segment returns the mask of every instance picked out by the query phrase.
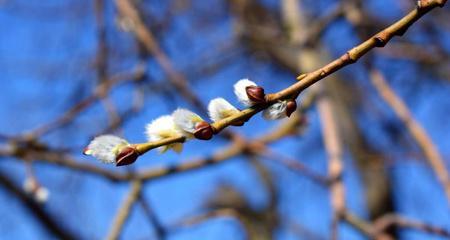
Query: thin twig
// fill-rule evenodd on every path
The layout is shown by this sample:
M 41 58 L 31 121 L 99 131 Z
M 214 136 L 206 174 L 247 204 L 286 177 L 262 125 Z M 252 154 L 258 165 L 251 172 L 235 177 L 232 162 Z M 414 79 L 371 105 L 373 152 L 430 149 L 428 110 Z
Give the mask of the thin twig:
M 444 5 L 446 1 L 430 0 L 433 4 L 428 4 L 424 7 L 414 9 L 404 17 L 357 46 L 351 49 L 337 59 L 326 65 L 312 72 L 300 75 L 301 80 L 287 88 L 276 93 L 266 95 L 267 103 L 254 106 L 241 111 L 229 117 L 213 123 L 211 125 L 215 131 L 217 133 L 234 123 L 241 121 L 245 121 L 251 118 L 252 116 L 266 108 L 271 104 L 283 99 L 296 97 L 304 90 L 327 76 L 348 65 L 354 63 L 360 58 L 375 47 L 382 47 L 388 43 L 395 35 L 403 35 L 411 25 L 429 11 L 436 7 Z M 179 137 L 175 137 L 151 143 L 151 147 L 141 149 L 143 153 L 151 149 L 164 145 L 168 142 L 182 142 L 186 139 Z M 130 3 L 126 0 L 117 0 L 117 4 L 125 9 L 121 11 L 134 11 L 129 7 Z M 148 35 L 140 28 L 136 28 L 136 34 Z M 139 21 L 135 24 L 140 25 Z
M 345 209 L 345 196 L 344 185 L 342 181 L 343 163 L 342 157 L 343 151 L 336 120 L 336 115 L 333 109 L 330 98 L 327 96 L 327 92 L 320 95 L 317 101 L 318 112 L 322 123 L 322 131 L 323 139 L 328 158 L 328 176 L 331 182 L 330 184 L 332 215 L 332 235 L 331 239 L 338 239 L 338 225 L 343 213 Z
M 119 238 L 124 226 L 124 225 L 130 214 L 133 206 L 138 199 L 141 192 L 142 186 L 142 182 L 140 181 L 133 181 L 132 184 L 131 189 L 123 203 L 121 205 L 118 212 L 117 213 L 109 233 L 107 237 L 108 240 L 114 240 Z
M 139 199 L 139 203 L 140 203 L 150 223 L 151 223 L 155 230 L 155 234 L 157 239 L 164 239 L 166 235 L 166 231 L 165 229 L 160 222 L 157 217 L 154 210 L 153 210 L 152 206 L 144 196 L 142 192 L 141 193 Z
M 388 214 L 382 217 L 381 217 L 374 222 L 374 225 L 378 235 L 382 233 L 391 226 L 398 226 L 396 227 L 411 229 L 431 234 L 444 237 L 450 240 L 450 231 L 443 228 L 438 227 L 427 224 L 419 221 L 408 219 L 404 217 L 394 214 Z
M 423 152 L 429 164 L 437 176 L 444 189 L 448 201 L 450 204 L 450 177 L 443 159 L 437 148 L 427 133 L 418 121 L 414 118 L 406 105 L 402 100 L 387 83 L 383 76 L 379 71 L 372 69 L 370 72 L 371 81 L 378 93 L 383 99 L 392 109 L 405 126 L 420 148 Z
M 173 85 L 180 93 L 184 97 L 190 101 L 194 106 L 201 110 L 205 109 L 202 102 L 188 87 L 187 82 L 182 74 L 176 71 L 167 55 L 161 49 L 152 33 L 146 26 L 137 9 L 131 1 L 127 0 L 116 0 L 116 4 L 119 11 L 122 17 L 126 18 L 132 23 L 131 28 L 136 37 L 149 53 L 152 54 L 155 59 L 169 77 L 168 79 Z
M 32 214 L 45 229 L 56 237 L 60 239 L 81 239 L 76 234 L 69 229 L 59 220 L 55 217 L 50 214 L 43 206 L 39 204 L 32 198 L 28 195 L 8 177 L 4 174 L 0 172 L 0 186 L 12 194 L 20 200 L 23 204 Z

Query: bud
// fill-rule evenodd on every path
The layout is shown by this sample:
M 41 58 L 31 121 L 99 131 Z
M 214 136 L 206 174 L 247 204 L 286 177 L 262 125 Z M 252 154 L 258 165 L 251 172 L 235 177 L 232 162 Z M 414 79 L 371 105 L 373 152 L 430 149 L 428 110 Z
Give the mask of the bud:
M 265 102 L 265 97 L 264 90 L 263 88 L 258 86 L 253 82 L 247 79 L 242 79 L 238 81 L 238 82 L 234 84 L 234 92 L 240 102 L 246 106 L 250 107 L 256 104 L 263 103 Z
M 117 155 L 116 158 L 116 166 L 122 166 L 131 164 L 135 162 L 139 156 L 139 153 L 136 148 L 130 145 L 123 148 L 121 150 Z
M 203 140 L 208 140 L 212 138 L 213 134 L 213 130 L 210 124 L 204 121 L 203 121 L 201 122 L 200 122 L 195 125 L 195 129 L 194 134 L 195 138 Z
M 297 108 L 297 104 L 295 100 L 290 100 L 287 102 L 286 109 L 286 113 L 287 117 L 291 117 L 290 116 Z
M 256 104 L 263 103 L 265 102 L 265 97 L 264 88 L 263 88 L 259 86 L 250 86 L 246 87 L 246 93 L 250 101 L 251 101 Z

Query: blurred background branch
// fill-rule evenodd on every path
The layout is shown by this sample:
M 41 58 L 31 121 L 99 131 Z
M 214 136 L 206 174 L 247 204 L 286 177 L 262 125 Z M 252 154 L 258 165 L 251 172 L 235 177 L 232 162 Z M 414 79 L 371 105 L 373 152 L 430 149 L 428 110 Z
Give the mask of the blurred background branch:
M 444 5 L 446 1 L 419 0 L 420 8 L 409 1 L 384 1 L 234 0 L 215 0 L 207 3 L 197 0 L 146 1 L 135 0 L 54 1 L 0 0 L 0 28 L 3 32 L 0 47 L 3 93 L 0 97 L 0 198 L 2 202 L 0 232 L 5 239 L 96 239 L 100 238 L 119 239 L 450 239 L 450 198 L 448 124 L 450 79 L 448 6 L 431 11 L 435 7 Z M 94 135 L 113 133 L 135 142 L 144 142 L 144 124 L 179 107 L 193 108 L 206 120 L 208 100 L 219 96 L 237 104 L 232 95 L 233 84 L 239 79 L 247 77 L 264 87 L 271 101 L 281 96 L 298 97 L 298 109 L 290 118 L 274 122 L 265 122 L 255 115 L 243 127 L 226 129 L 211 141 L 188 141 L 182 154 L 149 152 L 132 166 L 121 168 L 101 165 L 81 155 L 82 149 Z M 367 54 L 364 59 L 335 73 L 331 73 Z M 389 25 L 406 15 L 405 20 Z M 246 110 L 249 117 L 257 111 Z M 360 48 L 352 49 L 365 39 Z

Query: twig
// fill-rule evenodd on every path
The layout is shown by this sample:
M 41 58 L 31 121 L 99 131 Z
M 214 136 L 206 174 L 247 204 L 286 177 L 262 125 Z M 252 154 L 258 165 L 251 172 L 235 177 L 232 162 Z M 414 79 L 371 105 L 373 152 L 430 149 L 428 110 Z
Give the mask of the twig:
M 120 73 L 113 76 L 108 80 L 101 83 L 95 89 L 93 94 L 82 100 L 76 104 L 71 108 L 56 119 L 37 128 L 24 135 L 26 139 L 38 137 L 43 135 L 51 131 L 67 124 L 71 122 L 77 115 L 100 99 L 104 98 L 112 87 L 119 84 L 124 83 L 135 80 L 140 78 L 144 72 L 142 67 L 138 67 L 131 72 Z
M 38 162 L 55 164 L 79 171 L 104 177 L 112 181 L 123 181 L 138 180 L 145 181 L 152 180 L 169 175 L 197 169 L 225 161 L 244 152 L 249 146 L 253 146 L 254 144 L 263 145 L 271 143 L 291 134 L 295 128 L 299 127 L 299 123 L 297 117 L 292 116 L 287 122 L 283 122 L 275 129 L 263 135 L 252 140 L 247 141 L 238 135 L 234 136 L 234 142 L 224 149 L 220 149 L 210 157 L 193 160 L 184 161 L 180 164 L 172 166 L 153 167 L 147 170 L 142 170 L 134 174 L 123 174 L 119 172 L 113 171 L 98 167 L 96 165 L 79 162 L 68 154 L 56 151 L 44 146 L 43 150 L 37 151 L 33 150 L 26 146 L 22 146 L 14 145 L 11 141 L 7 149 L 0 149 L 0 156 L 12 156 L 20 159 L 31 158 Z M 298 111 L 303 112 L 311 106 L 313 95 L 302 105 Z
M 360 58 L 375 47 L 382 47 L 389 42 L 390 39 L 397 35 L 403 35 L 412 24 L 429 11 L 438 6 L 443 6 L 446 1 L 435 0 L 423 7 L 417 8 L 413 10 L 404 17 L 385 29 L 381 31 L 364 42 L 348 51 L 339 58 L 319 69 L 309 73 L 300 75 L 303 78 L 298 82 L 283 90 L 266 96 L 267 100 L 267 104 L 262 104 L 249 108 L 222 120 L 212 123 L 212 127 L 215 129 L 215 133 L 219 133 L 220 131 L 234 123 L 247 120 L 260 111 L 266 108 L 271 104 L 276 102 L 276 101 L 292 97 L 296 97 L 304 90 L 320 80 L 342 68 L 350 64 L 354 63 Z M 152 148 L 141 149 L 145 151 L 164 145 L 167 142 L 181 142 L 185 139 L 178 137 L 173 138 L 151 143 Z M 133 11 L 128 9 L 130 3 L 126 0 L 116 0 L 122 6 L 119 8 L 126 8 L 122 11 Z M 146 35 L 141 28 L 136 28 L 136 34 L 142 35 Z M 136 24 L 141 25 L 138 21 Z
M 189 227 L 200 224 L 213 218 L 230 218 L 235 219 L 239 222 L 241 222 L 241 217 L 239 213 L 236 209 L 230 208 L 224 208 L 220 209 L 212 210 L 202 214 L 182 220 L 182 221 L 172 225 L 169 229 L 173 229 Z
M 331 201 L 332 213 L 332 234 L 331 239 L 338 239 L 338 225 L 343 213 L 345 209 L 345 196 L 344 185 L 342 181 L 343 164 L 342 155 L 343 151 L 336 120 L 334 112 L 329 98 L 326 93 L 324 93 L 318 98 L 317 105 L 321 122 L 322 122 L 322 131 L 323 139 L 328 158 L 328 176 L 330 180 Z
M 151 223 L 155 230 L 155 232 L 157 239 L 164 239 L 166 234 L 166 229 L 162 226 L 150 204 L 145 198 L 142 192 L 141 193 L 139 197 L 139 202 L 141 205 L 150 223 Z
M 427 224 L 419 221 L 408 219 L 398 215 L 394 214 L 387 214 L 374 222 L 374 226 L 378 235 L 385 231 L 391 226 L 396 226 L 402 228 L 406 228 L 415 230 L 439 236 L 445 237 L 450 240 L 450 231 L 443 228 L 438 227 Z
M 443 186 L 447 197 L 447 200 L 450 204 L 450 178 L 444 161 L 437 148 L 420 123 L 414 118 L 406 105 L 396 94 L 387 83 L 382 75 L 379 71 L 372 69 L 370 73 L 371 80 L 373 85 L 384 100 L 392 109 L 404 124 L 409 132 L 423 152 L 429 164 L 437 176 L 440 182 Z
M 371 237 L 374 236 L 374 232 L 372 224 L 371 224 L 365 220 L 358 217 L 347 210 L 343 212 L 342 219 L 359 231 L 367 236 Z
M 277 162 L 285 166 L 289 169 L 293 171 L 309 178 L 315 182 L 318 183 L 323 186 L 328 186 L 330 181 L 328 180 L 330 179 L 325 176 L 323 176 L 315 172 L 296 159 L 292 159 L 288 157 L 269 149 L 264 149 L 263 153 L 259 153 L 264 157 L 270 159 L 275 162 Z
M 119 238 L 125 223 L 129 216 L 131 211 L 134 204 L 138 199 L 141 192 L 142 186 L 142 182 L 140 181 L 133 181 L 132 184 L 131 189 L 126 198 L 119 209 L 113 223 L 109 233 L 107 237 L 108 240 L 114 240 Z
M 10 179 L 4 174 L 0 172 L 0 186 L 2 187 L 19 199 L 23 204 L 32 214 L 35 217 L 40 221 L 37 221 L 45 227 L 48 232 L 52 233 L 56 237 L 60 239 L 81 239 L 75 233 L 70 231 L 64 226 L 60 220 L 58 220 L 52 216 L 40 205 L 30 197 L 19 187 Z
M 122 16 L 128 19 L 131 23 L 131 29 L 139 41 L 145 48 L 152 55 L 168 76 L 169 80 L 178 91 L 196 107 L 201 110 L 205 109 L 201 101 L 189 88 L 185 79 L 183 75 L 176 71 L 167 55 L 161 49 L 154 37 L 151 31 L 147 28 L 138 11 L 131 1 L 127 0 L 116 0 L 116 4 L 119 11 Z
M 411 229 L 448 238 L 450 238 L 450 231 L 440 227 L 435 226 L 422 222 L 415 220 L 409 219 L 405 217 L 395 214 L 386 214 L 382 216 L 377 219 L 371 224 L 365 220 L 358 217 L 352 213 L 346 210 L 343 215 L 343 219 L 352 226 L 365 235 L 373 239 L 384 239 L 389 238 L 385 233 L 390 227 L 395 226 L 401 228 Z

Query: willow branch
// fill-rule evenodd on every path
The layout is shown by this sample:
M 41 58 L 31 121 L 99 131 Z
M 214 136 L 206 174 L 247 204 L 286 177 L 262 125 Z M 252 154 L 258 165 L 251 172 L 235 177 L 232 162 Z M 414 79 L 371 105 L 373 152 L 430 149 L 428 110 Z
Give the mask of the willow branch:
M 322 136 L 328 157 L 328 175 L 330 179 L 331 203 L 333 220 L 332 218 L 332 239 L 338 239 L 338 225 L 343 213 L 345 209 L 345 196 L 344 185 L 342 181 L 343 164 L 342 155 L 343 153 L 342 144 L 340 140 L 338 128 L 334 111 L 332 107 L 330 98 L 326 94 L 328 93 L 324 92 L 319 98 L 317 103 L 320 119 L 322 123 Z
M 145 171 L 138 172 L 133 178 L 141 180 L 150 180 L 160 178 L 174 174 L 179 173 L 186 172 L 202 168 L 220 163 L 232 158 L 243 152 L 245 148 L 245 144 L 241 141 L 235 141 L 230 145 L 223 149 L 218 150 L 215 154 L 205 158 L 199 158 L 201 159 L 187 161 L 177 165 L 171 166 L 154 167 Z
M 112 240 L 119 239 L 121 233 L 123 229 L 125 223 L 129 217 L 131 211 L 133 206 L 138 199 L 142 189 L 142 182 L 140 181 L 133 181 L 132 184 L 131 189 L 122 205 L 117 213 L 110 231 L 107 237 L 108 240 Z
M 102 99 L 106 97 L 109 91 L 115 86 L 124 83 L 134 81 L 141 78 L 143 76 L 144 70 L 141 66 L 137 66 L 135 69 L 130 72 L 126 72 L 117 74 L 106 80 L 100 83 L 95 89 L 93 94 L 87 97 L 76 104 L 60 116 L 54 120 L 43 125 L 31 131 L 25 135 L 26 139 L 31 139 L 45 134 L 53 130 L 65 125 L 69 123 L 80 113 L 92 105 L 97 101 Z
M 371 80 L 373 85 L 379 94 L 383 99 L 392 109 L 405 126 L 420 148 L 423 152 L 429 164 L 437 176 L 444 189 L 448 201 L 450 202 L 450 179 L 445 162 L 434 143 L 421 125 L 412 115 L 406 104 L 402 101 L 388 84 L 380 72 L 376 70 L 372 69 L 370 73 Z
M 19 199 L 19 200 L 30 212 L 47 231 L 52 234 L 56 237 L 60 239 L 79 239 L 80 237 L 76 234 L 68 229 L 58 220 L 53 216 L 41 205 L 40 205 L 30 197 L 18 186 L 8 177 L 4 174 L 0 172 L 0 186 L 12 194 Z
M 322 79 L 350 64 L 354 63 L 371 50 L 377 47 L 384 47 L 394 36 L 403 35 L 410 26 L 425 14 L 436 7 L 442 7 L 446 1 L 440 0 L 431 0 L 424 4 L 420 4 L 421 7 L 418 7 L 399 20 L 362 43 L 349 50 L 340 57 L 326 65 L 312 72 L 299 75 L 300 81 L 283 90 L 266 96 L 267 103 L 254 106 L 246 109 L 229 117 L 211 124 L 216 133 L 217 133 L 234 123 L 247 120 L 270 105 L 280 100 L 297 97 L 301 92 Z M 147 148 L 142 150 L 149 150 L 166 144 L 166 141 L 175 142 L 182 142 L 186 139 L 177 136 L 172 138 L 152 143 L 152 148 Z M 126 0 L 117 0 L 117 3 L 124 5 L 131 4 Z M 147 35 L 141 28 L 137 28 L 136 34 Z M 139 20 L 134 22 L 140 27 Z
M 139 202 L 143 210 L 145 215 L 146 215 L 149 222 L 152 226 L 154 228 L 155 232 L 156 239 L 165 239 L 166 235 L 166 231 L 159 220 L 158 219 L 154 210 L 152 206 L 144 196 L 143 192 L 142 191 L 139 197 Z
M 192 217 L 183 220 L 170 226 L 170 229 L 174 229 L 190 227 L 194 225 L 197 225 L 205 222 L 215 218 L 229 218 L 234 219 L 241 224 L 242 220 L 240 214 L 236 209 L 230 208 L 220 208 L 222 209 L 217 209 L 209 211 L 205 213 Z M 245 229 L 245 227 L 242 228 Z
M 5 149 L 0 149 L 0 156 L 9 156 L 24 160 L 27 159 L 35 159 L 36 162 L 53 164 L 74 170 L 103 177 L 111 181 L 118 182 L 137 180 L 145 181 L 152 180 L 173 174 L 189 171 L 220 163 L 245 152 L 250 146 L 259 145 L 266 145 L 276 141 L 284 137 L 289 136 L 296 132 L 305 122 L 301 120 L 304 112 L 312 105 L 312 98 L 307 98 L 308 100 L 302 103 L 297 113 L 294 113 L 287 121 L 283 121 L 274 129 L 263 135 L 252 140 L 247 140 L 237 135 L 233 137 L 233 143 L 223 149 L 220 149 L 209 157 L 184 161 L 180 164 L 172 166 L 151 167 L 151 169 L 139 171 L 133 174 L 113 171 L 91 164 L 80 162 L 68 154 L 54 150 L 44 146 L 39 150 L 34 150 L 27 146 L 16 145 L 10 142 Z M 151 146 L 150 142 L 147 146 Z
M 391 226 L 396 226 L 402 228 L 411 229 L 443 237 L 450 238 L 450 231 L 440 227 L 435 226 L 422 222 L 415 220 L 408 219 L 404 217 L 394 214 L 388 214 L 375 221 L 374 225 L 376 230 L 377 234 L 381 234 L 385 231 Z
M 374 234 L 373 225 L 366 221 L 367 220 L 362 219 L 348 211 L 349 210 L 345 210 L 342 216 L 343 221 L 344 220 L 353 227 L 365 235 L 370 237 L 374 236 Z
M 387 238 L 390 239 L 385 233 L 390 227 L 395 226 L 399 228 L 410 229 L 443 237 L 450 238 L 450 231 L 444 228 L 436 226 L 430 224 L 415 220 L 404 217 L 397 214 L 386 214 L 382 216 L 377 219 L 372 223 L 370 223 L 365 220 L 360 218 L 347 210 L 346 210 L 343 215 L 344 220 L 353 227 L 359 231 L 363 234 L 373 239 L 383 239 Z
M 134 34 L 139 42 L 145 47 L 146 51 L 150 53 L 168 76 L 168 79 L 172 84 L 180 93 L 184 97 L 190 101 L 197 108 L 202 110 L 205 108 L 200 100 L 188 87 L 187 82 L 182 74 L 175 70 L 169 58 L 164 51 L 163 52 L 152 33 L 146 26 L 137 9 L 130 0 L 116 0 L 116 5 L 122 17 L 126 18 L 131 23 L 131 30 Z
M 258 154 L 262 155 L 262 157 L 266 158 L 283 165 L 292 171 L 300 174 L 309 178 L 315 182 L 318 183 L 323 186 L 329 186 L 330 180 L 329 178 L 318 173 L 317 173 L 309 168 L 299 161 L 295 159 L 292 159 L 279 153 L 267 148 L 262 151 L 263 152 Z

